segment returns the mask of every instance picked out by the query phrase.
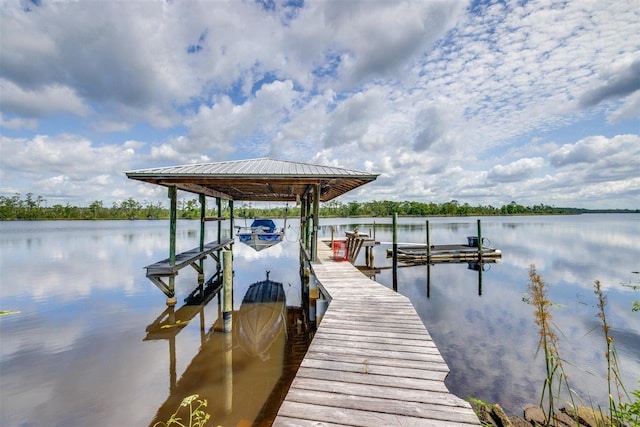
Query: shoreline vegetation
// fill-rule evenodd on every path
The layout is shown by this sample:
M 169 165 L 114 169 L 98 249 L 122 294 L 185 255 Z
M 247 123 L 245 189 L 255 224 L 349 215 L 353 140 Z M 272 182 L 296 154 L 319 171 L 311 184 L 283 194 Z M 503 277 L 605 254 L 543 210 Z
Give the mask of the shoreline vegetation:
M 597 311 L 595 315 L 599 320 L 599 328 L 592 330 L 600 329 L 603 343 L 603 362 L 606 366 L 607 400 L 607 406 L 595 405 L 572 389 L 570 379 L 564 370 L 564 364 L 572 364 L 560 354 L 559 343 L 561 338 L 566 337 L 553 321 L 553 309 L 559 306 L 548 297 L 548 286 L 532 263 L 529 268 L 528 296 L 522 300 L 534 308 L 534 322 L 538 327 L 539 341 L 536 355 L 544 359 L 546 374 L 541 389 L 540 402 L 536 405 L 528 405 L 524 407 L 522 416 L 508 416 L 498 403 L 492 404 L 470 397 L 470 401 L 483 426 L 510 427 L 550 426 L 557 427 L 629 427 L 640 426 L 640 388 L 628 392 L 621 379 L 614 337 L 610 333 L 611 326 L 607 319 L 607 306 L 608 300 L 599 280 L 594 281 L 593 290 L 596 300 Z M 640 286 L 630 285 L 633 289 L 638 290 Z M 637 312 L 635 303 L 631 311 Z M 588 368 L 584 367 L 587 374 Z
M 542 204 L 531 206 L 523 206 L 514 201 L 499 207 L 488 205 L 473 206 L 453 200 L 442 203 L 410 201 L 397 201 L 343 202 L 333 200 L 320 205 L 320 217 L 389 217 L 395 212 L 400 216 L 411 217 L 440 216 L 497 216 L 520 215 L 575 215 L 593 213 L 640 213 L 640 209 L 589 209 L 551 206 Z M 81 206 L 54 204 L 50 206 L 42 196 L 36 196 L 32 193 L 28 193 L 23 197 L 19 194 L 9 197 L 0 195 L 0 220 L 124 220 L 147 219 L 169 219 L 169 209 L 159 202 L 139 201 L 132 198 L 106 206 L 103 201 L 97 200 L 86 206 Z M 258 207 L 248 203 L 234 205 L 234 213 L 236 218 L 268 217 L 273 218 L 300 217 L 300 206 Z M 178 219 L 199 219 L 201 214 L 198 198 L 178 200 Z M 223 201 L 221 205 L 222 216 L 227 218 L 231 215 L 228 202 Z M 208 203 L 207 216 L 218 216 L 215 203 Z

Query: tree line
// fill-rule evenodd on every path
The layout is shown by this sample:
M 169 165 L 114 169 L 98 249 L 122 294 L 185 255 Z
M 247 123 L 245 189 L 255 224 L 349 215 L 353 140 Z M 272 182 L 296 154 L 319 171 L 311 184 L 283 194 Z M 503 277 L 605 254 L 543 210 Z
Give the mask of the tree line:
M 411 201 L 394 201 L 344 202 L 333 200 L 320 204 L 320 217 L 389 217 L 395 212 L 400 216 L 426 217 L 431 216 L 487 216 L 508 215 L 606 213 L 640 213 L 640 209 L 633 210 L 621 209 L 592 210 L 576 208 L 556 207 L 542 204 L 531 206 L 524 206 L 514 202 L 501 206 L 483 205 L 473 206 L 453 200 L 442 203 Z M 160 202 L 138 201 L 132 198 L 117 202 L 113 202 L 111 206 L 105 205 L 103 201 L 97 200 L 86 206 L 74 206 L 68 203 L 49 205 L 43 197 L 28 193 L 23 197 L 18 193 L 13 196 L 0 196 L 0 220 L 72 220 L 167 219 L 170 215 L 169 209 Z M 300 206 L 255 207 L 250 204 L 237 204 L 233 205 L 235 218 L 269 217 L 273 218 L 300 217 Z M 178 218 L 189 219 L 200 219 L 200 204 L 198 199 L 178 199 L 177 214 Z M 206 216 L 218 216 L 217 203 L 207 202 Z M 228 218 L 230 214 L 229 203 L 223 200 L 221 204 L 221 216 Z

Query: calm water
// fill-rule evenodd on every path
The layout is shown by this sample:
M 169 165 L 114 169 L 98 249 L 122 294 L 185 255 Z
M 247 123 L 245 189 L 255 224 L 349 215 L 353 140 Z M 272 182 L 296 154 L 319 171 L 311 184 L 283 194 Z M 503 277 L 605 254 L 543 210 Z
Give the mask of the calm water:
M 168 223 L 164 221 L 105 221 L 97 222 L 0 222 L 0 309 L 16 312 L 0 318 L 0 426 L 84 426 L 149 425 L 169 418 L 184 396 L 197 393 L 208 400 L 214 426 L 268 424 L 282 378 L 290 374 L 310 332 L 305 329 L 298 265 L 298 222 L 290 222 L 285 242 L 259 253 L 241 244 L 234 245 L 234 325 L 238 331 L 243 308 L 242 300 L 251 283 L 264 280 L 268 270 L 272 280 L 282 283 L 289 307 L 285 323 L 262 346 L 252 346 L 242 334 L 222 335 L 217 297 L 204 307 L 187 307 L 175 316 L 192 320 L 167 329 L 165 297 L 146 277 L 143 267 L 168 256 Z M 586 215 L 566 217 L 482 218 L 483 235 L 504 252 L 501 263 L 486 265 L 479 294 L 479 273 L 464 264 L 434 265 L 409 267 L 398 270 L 398 291 L 410 297 L 452 370 L 447 383 L 456 394 L 499 402 L 510 411 L 519 412 L 521 406 L 538 400 L 544 372 L 541 358 L 536 358 L 537 334 L 530 306 L 522 301 L 527 289 L 528 266 L 533 263 L 549 285 L 552 299 L 562 305 L 554 310 L 555 321 L 564 333 L 561 351 L 566 360 L 589 370 L 569 369 L 571 383 L 585 399 L 604 404 L 606 392 L 604 347 L 597 321 L 592 283 L 600 279 L 609 295 L 608 313 L 626 386 L 637 389 L 640 369 L 640 313 L 631 312 L 631 301 L 640 299 L 640 293 L 623 284 L 638 284 L 640 265 L 640 217 L 636 215 Z M 461 243 L 476 232 L 475 218 L 440 218 L 431 220 L 431 243 Z M 400 219 L 399 242 L 425 242 L 425 219 Z M 370 229 L 374 219 L 323 219 L 320 235 L 330 236 L 329 224 L 335 225 L 339 236 L 357 224 L 362 232 Z M 177 247 L 180 252 L 198 245 L 198 221 L 181 221 L 178 225 Z M 196 271 L 185 267 L 175 280 L 179 306 L 197 284 Z M 391 242 L 390 219 L 376 219 L 376 240 Z M 375 265 L 384 268 L 392 263 L 385 255 L 388 243 L 375 248 Z M 383 269 L 375 278 L 381 283 L 392 286 L 392 271 Z M 207 240 L 216 239 L 215 225 L 209 227 Z M 209 259 L 207 277 L 215 268 Z

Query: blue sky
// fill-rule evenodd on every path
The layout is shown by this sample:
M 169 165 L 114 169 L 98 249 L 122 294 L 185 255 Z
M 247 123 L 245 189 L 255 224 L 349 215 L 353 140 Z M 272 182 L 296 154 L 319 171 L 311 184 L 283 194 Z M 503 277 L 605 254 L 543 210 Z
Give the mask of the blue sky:
M 459 203 L 500 205 L 511 202 L 594 208 L 640 208 L 640 10 L 636 1 L 371 1 L 99 1 L 0 0 L 0 195 L 35 193 L 49 203 L 85 205 L 101 199 L 106 205 L 132 197 L 141 200 L 167 202 L 165 189 L 125 179 L 123 171 L 157 166 L 266 157 L 323 164 L 380 173 L 378 180 L 342 197 L 340 201 L 409 200 L 441 203 L 455 198 Z

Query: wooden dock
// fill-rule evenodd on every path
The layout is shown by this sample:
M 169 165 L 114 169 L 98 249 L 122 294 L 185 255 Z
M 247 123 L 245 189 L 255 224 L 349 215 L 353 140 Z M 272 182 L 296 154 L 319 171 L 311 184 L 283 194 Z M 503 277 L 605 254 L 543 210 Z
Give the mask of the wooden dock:
M 335 262 L 329 247 L 321 242 L 318 246 L 318 262 L 311 265 L 322 292 L 331 301 L 274 422 L 274 426 L 457 426 L 481 425 L 479 420 L 467 402 L 450 393 L 444 383 L 449 369 L 411 303 L 407 298 L 366 277 L 349 262 Z
M 495 262 L 501 258 L 502 254 L 500 250 L 492 247 L 483 246 L 481 251 L 475 246 L 459 244 L 450 244 L 446 245 L 431 245 L 428 251 L 426 245 L 420 245 L 398 246 L 397 253 L 397 257 L 400 262 L 413 264 L 426 263 L 445 263 L 484 262 Z M 387 258 L 393 257 L 393 249 L 387 249 Z

